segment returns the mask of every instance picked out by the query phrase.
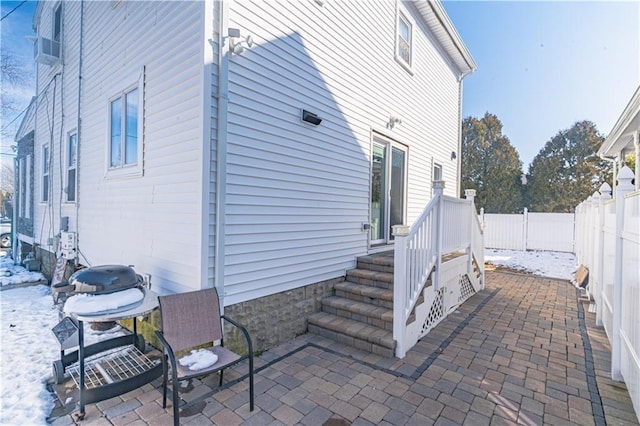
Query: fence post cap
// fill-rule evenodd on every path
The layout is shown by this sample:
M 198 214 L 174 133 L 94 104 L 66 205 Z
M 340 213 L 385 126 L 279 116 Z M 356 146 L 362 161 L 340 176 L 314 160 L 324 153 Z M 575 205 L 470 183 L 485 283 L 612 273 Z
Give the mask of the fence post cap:
M 617 178 L 618 182 L 617 193 L 625 193 L 633 191 L 635 189 L 631 182 L 634 178 L 634 174 L 629 167 L 625 165 L 619 172 Z
M 604 182 L 601 186 L 599 190 L 600 194 L 600 199 L 610 199 L 611 197 L 612 190 L 610 186 L 607 182 Z
M 406 236 L 409 234 L 410 227 L 406 225 L 393 225 L 392 228 L 392 233 L 394 237 L 397 236 L 399 237 Z
M 464 192 L 466 198 L 468 198 L 470 196 L 476 196 L 476 190 L 474 189 L 465 189 Z

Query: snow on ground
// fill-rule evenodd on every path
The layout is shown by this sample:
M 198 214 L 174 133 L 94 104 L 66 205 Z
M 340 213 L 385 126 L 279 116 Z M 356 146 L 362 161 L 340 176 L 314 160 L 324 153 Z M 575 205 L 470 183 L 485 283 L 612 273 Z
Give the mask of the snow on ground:
M 523 251 L 505 250 L 485 249 L 485 262 L 497 266 L 506 267 L 530 273 L 534 275 L 567 280 L 571 280 L 574 272 L 577 268 L 575 256 L 571 253 L 554 252 L 534 251 Z
M 17 288 L 0 291 L 0 340 L 2 347 L 0 354 L 0 425 L 44 425 L 53 405 L 53 397 L 46 391 L 45 382 L 51 375 L 51 365 L 59 356 L 59 345 L 51 330 L 58 322 L 58 309 L 54 307 L 49 287 L 40 285 L 32 287 Z M 488 263 L 530 272 L 537 275 L 569 280 L 575 267 L 575 259 L 572 254 L 551 252 L 521 252 L 505 250 L 492 250 L 486 249 L 485 258 Z M 122 329 L 118 326 L 108 331 L 100 333 L 85 328 L 85 336 L 88 344 L 123 334 Z
M 19 284 L 27 282 L 33 282 L 46 281 L 46 279 L 42 273 L 38 272 L 32 272 L 28 271 L 23 267 L 18 265 L 14 265 L 14 260 L 6 255 L 0 257 L 0 286 L 15 284 Z

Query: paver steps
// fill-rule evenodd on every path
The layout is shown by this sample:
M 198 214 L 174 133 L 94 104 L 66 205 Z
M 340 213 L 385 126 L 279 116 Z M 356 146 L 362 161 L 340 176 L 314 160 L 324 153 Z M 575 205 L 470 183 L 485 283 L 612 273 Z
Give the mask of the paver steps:
M 393 338 L 393 252 L 387 252 L 383 254 L 363 256 L 357 259 L 357 268 L 347 271 L 345 281 L 335 284 L 335 295 L 322 300 L 322 311 L 309 317 L 308 322 L 309 331 L 367 351 L 392 358 L 395 354 L 395 342 Z

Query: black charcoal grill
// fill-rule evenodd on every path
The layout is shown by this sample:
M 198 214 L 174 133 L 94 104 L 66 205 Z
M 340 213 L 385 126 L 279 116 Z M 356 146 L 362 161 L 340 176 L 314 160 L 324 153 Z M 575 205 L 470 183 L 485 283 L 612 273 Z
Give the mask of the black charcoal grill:
M 132 288 L 141 288 L 145 286 L 144 279 L 134 271 L 132 267 L 123 265 L 101 265 L 82 269 L 76 272 L 69 278 L 68 282 L 57 283 L 52 286 L 55 301 L 59 299 L 64 301 L 68 297 L 75 294 L 88 293 L 97 295 L 102 294 L 107 294 Z

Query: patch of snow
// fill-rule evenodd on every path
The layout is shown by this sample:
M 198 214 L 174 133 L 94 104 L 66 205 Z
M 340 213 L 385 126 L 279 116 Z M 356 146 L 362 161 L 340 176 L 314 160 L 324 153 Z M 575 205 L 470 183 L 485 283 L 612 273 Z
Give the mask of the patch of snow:
M 196 350 L 192 350 L 190 354 L 182 357 L 177 361 L 183 366 L 187 366 L 190 370 L 195 371 L 204 369 L 210 367 L 216 363 L 218 359 L 217 355 L 205 349 L 198 349 Z
M 58 323 L 58 311 L 53 305 L 49 288 L 42 285 L 36 286 L 0 291 L 0 335 L 2 346 L 0 353 L 0 383 L 2 384 L 0 410 L 0 424 L 30 425 L 37 424 L 46 424 L 46 419 L 54 405 L 53 397 L 45 389 L 45 380 L 51 376 L 52 362 L 59 357 L 59 344 L 50 329 Z
M 118 291 L 113 293 L 97 295 L 85 293 L 75 295 L 68 298 L 64 306 L 63 311 L 68 315 L 72 313 L 80 315 L 92 315 L 114 310 L 137 303 L 144 299 L 144 294 L 140 289 L 134 288 Z
M 46 279 L 42 273 L 29 271 L 25 268 L 19 265 L 15 265 L 13 258 L 6 256 L 2 256 L 0 259 L 0 286 L 33 282 L 46 281 Z
M 577 268 L 575 256 L 573 253 L 537 251 L 523 251 L 505 250 L 485 249 L 485 262 L 492 265 L 506 267 L 530 273 L 534 275 L 566 280 L 572 280 L 573 274 Z

